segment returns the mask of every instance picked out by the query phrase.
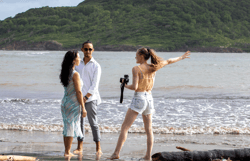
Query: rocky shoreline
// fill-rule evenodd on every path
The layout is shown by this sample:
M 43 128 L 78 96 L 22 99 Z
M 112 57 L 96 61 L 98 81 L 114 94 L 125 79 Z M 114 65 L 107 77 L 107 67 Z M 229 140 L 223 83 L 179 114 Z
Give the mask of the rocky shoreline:
M 36 42 L 32 43 L 25 41 L 16 41 L 14 42 L 13 42 L 6 44 L 0 46 L 0 49 L 5 50 L 33 50 L 37 51 L 50 50 L 56 50 L 58 51 L 63 50 L 62 44 L 61 44 L 56 41 L 52 41 Z
M 29 43 L 31 42 L 21 41 L 17 41 L 2 45 L 0 45 L 0 50 L 27 50 L 42 51 L 46 50 L 57 51 L 64 51 L 72 49 L 75 49 L 80 50 L 80 45 L 79 43 L 79 47 L 65 48 L 62 47 L 62 44 L 52 40 L 52 41 L 37 42 Z M 170 51 L 169 51 L 162 49 L 155 49 L 156 51 L 167 52 L 184 52 L 188 50 L 195 52 L 209 52 L 228 53 L 241 53 L 246 52 L 239 48 L 234 48 L 214 47 L 186 47 L 188 46 L 180 48 Z M 96 51 L 135 51 L 142 46 L 138 46 L 118 45 L 102 45 L 100 46 L 96 45 L 95 48 Z

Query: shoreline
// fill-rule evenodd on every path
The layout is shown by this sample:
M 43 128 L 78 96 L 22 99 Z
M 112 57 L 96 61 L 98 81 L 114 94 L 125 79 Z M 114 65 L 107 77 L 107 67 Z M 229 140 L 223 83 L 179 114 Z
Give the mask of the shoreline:
M 21 155 L 37 157 L 40 160 L 61 160 L 65 158 L 63 156 L 64 152 L 63 137 L 61 132 L 41 132 L 35 131 L 27 132 L 29 131 L 7 130 L 0 130 L 1 136 L 0 140 L 0 144 L 1 148 L 0 153 L 6 155 Z M 190 136 L 180 135 L 154 134 L 154 144 L 153 148 L 152 155 L 156 153 L 166 151 L 170 152 L 179 151 L 175 146 L 180 146 L 189 149 L 193 151 L 203 151 L 217 149 L 231 149 L 242 148 L 228 143 L 222 143 L 226 140 L 232 140 L 239 139 L 239 135 L 226 135 L 222 136 L 218 135 L 196 135 Z M 123 160 L 137 160 L 145 155 L 146 149 L 146 134 L 139 134 L 129 133 L 127 140 L 124 145 L 121 152 L 120 159 Z M 101 143 L 103 154 L 99 160 L 105 160 L 110 157 L 114 150 L 118 139 L 119 133 L 101 133 L 102 140 Z M 87 132 L 83 148 L 83 160 L 95 160 L 95 144 L 92 138 L 92 133 Z M 71 150 L 71 152 L 76 148 L 77 144 L 76 138 L 74 138 Z M 213 140 L 222 142 L 216 145 L 215 143 L 211 142 Z M 78 159 L 77 157 L 73 157 L 72 160 Z
M 32 43 L 24 41 L 17 41 L 3 45 L 0 46 L 0 49 L 3 50 L 9 51 L 13 50 L 28 51 L 65 51 L 74 49 L 81 50 L 80 48 L 81 44 L 75 46 L 69 47 L 66 48 L 62 46 L 62 44 L 52 40 L 53 41 L 48 41 L 34 42 Z M 156 53 L 157 52 L 184 52 L 189 50 L 192 52 L 205 52 L 224 53 L 245 53 L 249 52 L 249 50 L 245 51 L 240 48 L 234 47 L 226 47 L 222 46 L 212 47 L 206 47 L 202 46 L 192 47 L 184 46 L 177 49 L 172 50 L 170 51 L 165 49 L 159 48 L 155 48 Z M 134 46 L 130 45 L 95 45 L 95 51 L 103 51 L 122 52 L 120 51 L 126 52 L 133 51 L 137 51 L 138 48 L 144 47 L 151 48 L 151 47 L 139 45 Z
M 157 50 L 157 49 L 154 51 L 159 52 L 172 52 L 170 53 L 177 52 L 185 52 L 189 50 L 189 51 L 198 53 L 246 53 L 250 53 L 250 52 L 244 51 L 240 49 L 239 50 L 239 51 L 238 52 L 235 50 L 238 50 L 237 48 L 234 48 L 233 51 L 230 49 L 225 49 L 217 51 L 213 50 L 209 51 L 211 50 L 205 50 L 207 49 L 201 50 L 193 50 L 189 49 L 185 50 L 185 49 L 169 51 L 163 50 Z M 10 50 L 0 49 L 0 51 L 49 51 L 47 52 L 56 51 L 68 51 L 73 49 L 74 48 L 68 48 L 70 49 L 55 50 L 51 50 L 35 49 L 26 49 L 28 50 L 17 49 L 15 50 L 16 49 Z M 127 50 L 129 51 L 123 50 L 95 50 L 95 52 L 136 52 L 137 49 L 133 50 Z M 81 49 L 74 49 L 76 50 L 81 51 Z

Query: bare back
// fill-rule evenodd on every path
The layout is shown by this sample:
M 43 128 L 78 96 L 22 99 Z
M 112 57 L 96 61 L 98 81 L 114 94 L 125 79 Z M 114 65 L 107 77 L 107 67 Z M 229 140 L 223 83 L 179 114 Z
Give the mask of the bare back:
M 155 72 L 151 72 L 153 71 L 149 69 L 152 68 L 148 65 L 141 65 L 137 66 L 139 70 L 138 77 L 139 75 L 138 87 L 136 91 L 137 92 L 148 92 L 150 93 L 152 89 L 154 84 Z

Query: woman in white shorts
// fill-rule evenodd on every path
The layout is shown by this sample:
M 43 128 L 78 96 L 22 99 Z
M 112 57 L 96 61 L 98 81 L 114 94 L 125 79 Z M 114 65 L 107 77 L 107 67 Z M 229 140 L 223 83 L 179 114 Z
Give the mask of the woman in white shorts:
M 184 55 L 180 56 L 182 57 L 173 58 L 166 60 L 161 59 L 163 58 L 158 57 L 153 49 L 142 48 L 137 50 L 136 57 L 135 56 L 136 62 L 141 65 L 133 67 L 132 71 L 133 75 L 133 81 L 131 85 L 125 85 L 125 87 L 131 90 L 134 90 L 135 92 L 134 96 L 129 109 L 128 110 L 121 128 L 121 132 L 118 140 L 116 148 L 110 159 L 119 159 L 120 152 L 123 145 L 126 140 L 128 131 L 131 126 L 139 114 L 142 114 L 145 129 L 147 136 L 147 148 L 146 155 L 142 158 L 146 160 L 151 160 L 151 153 L 153 145 L 153 141 L 152 120 L 152 115 L 155 111 L 153 102 L 153 98 L 151 94 L 152 89 L 154 84 L 155 76 L 156 71 L 169 64 L 171 64 L 186 58 L 190 55 L 188 50 Z M 151 57 L 151 64 L 148 64 L 147 61 Z

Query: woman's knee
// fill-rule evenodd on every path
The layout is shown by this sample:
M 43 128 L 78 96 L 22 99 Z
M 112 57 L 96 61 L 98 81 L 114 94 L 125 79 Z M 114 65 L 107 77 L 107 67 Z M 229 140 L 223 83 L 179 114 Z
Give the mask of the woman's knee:
M 121 131 L 123 132 L 127 132 L 129 129 L 130 128 L 127 124 L 123 123 L 121 127 Z
M 147 127 L 146 126 L 145 131 L 147 135 L 152 135 L 153 133 L 152 127 Z

